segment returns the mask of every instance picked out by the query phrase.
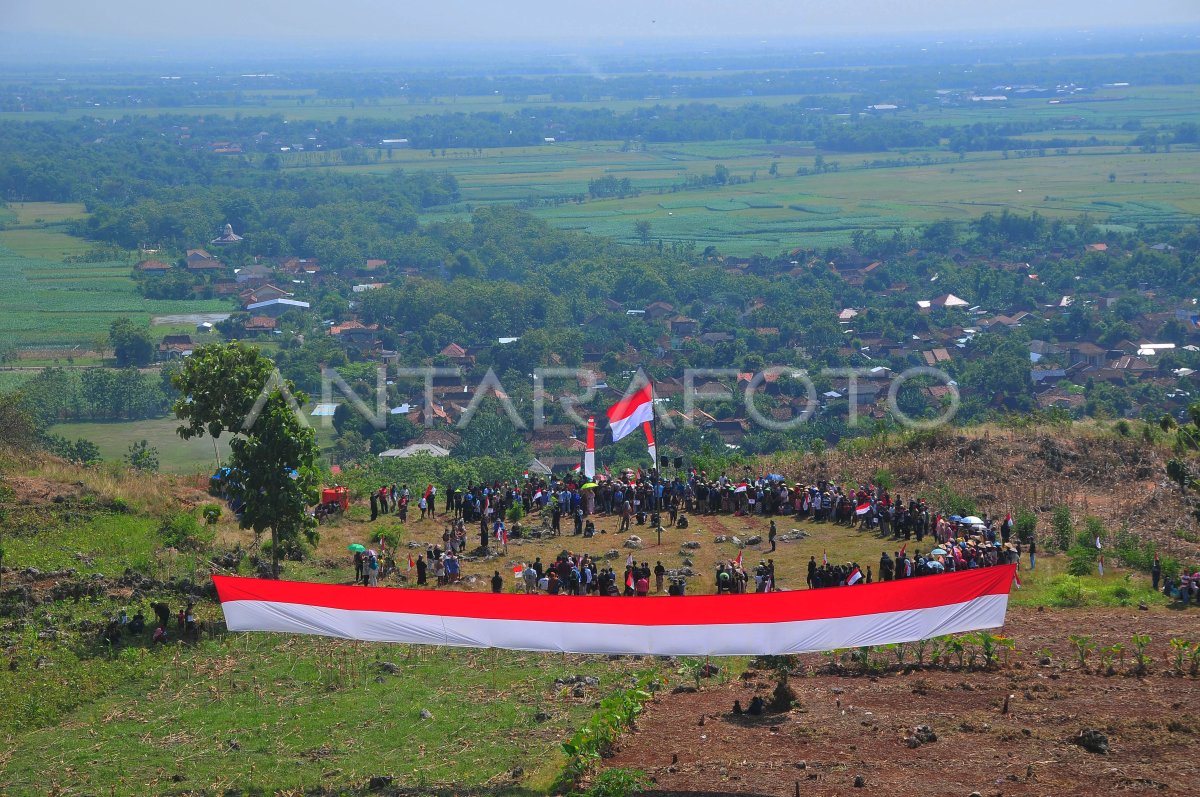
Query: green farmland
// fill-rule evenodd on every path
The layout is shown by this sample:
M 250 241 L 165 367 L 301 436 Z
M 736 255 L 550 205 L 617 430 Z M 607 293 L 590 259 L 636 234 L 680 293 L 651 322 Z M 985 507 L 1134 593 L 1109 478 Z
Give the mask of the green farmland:
M 800 246 L 821 247 L 847 244 L 855 229 L 889 231 L 949 218 L 964 221 L 1004 209 L 1070 219 L 1087 212 L 1097 222 L 1128 226 L 1144 223 L 1180 223 L 1200 212 L 1200 150 L 1189 146 L 1151 153 L 1119 146 L 1066 149 L 1067 153 L 976 152 L 961 158 L 950 153 L 920 151 L 823 155 L 827 171 L 797 176 L 797 168 L 812 171 L 818 152 L 801 144 L 772 144 L 760 141 L 649 145 L 638 151 L 625 151 L 618 141 L 488 150 L 481 156 L 450 150 L 443 156 L 421 151 L 400 151 L 374 165 L 329 167 L 359 173 L 385 173 L 393 169 L 450 171 L 459 181 L 464 201 L 435 215 L 461 214 L 482 203 L 527 201 L 533 212 L 559 225 L 634 242 L 634 223 L 649 220 L 655 240 L 692 242 L 733 254 L 772 253 Z M 629 179 L 639 196 L 580 203 L 569 198 L 587 194 L 589 180 L 610 176 Z M 730 185 L 682 189 L 688 177 L 711 176 L 717 163 L 729 169 Z M 313 169 L 320 162 L 315 153 L 307 163 Z M 768 175 L 774 163 L 779 177 Z
M 65 232 L 65 223 L 85 217 L 82 203 L 25 202 L 11 204 L 2 211 L 6 228 L 0 232 L 0 340 L 25 348 L 70 346 L 91 347 L 106 336 L 112 320 L 126 315 L 140 323 L 148 323 L 154 315 L 229 311 L 229 303 L 218 300 L 169 301 L 144 299 L 137 291 L 131 275 L 132 261 L 86 262 L 65 262 L 69 258 L 89 251 L 93 244 Z

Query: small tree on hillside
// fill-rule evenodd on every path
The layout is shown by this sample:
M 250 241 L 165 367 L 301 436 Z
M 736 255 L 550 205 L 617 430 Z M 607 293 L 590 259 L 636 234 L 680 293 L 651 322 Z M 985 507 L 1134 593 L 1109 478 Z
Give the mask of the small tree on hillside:
M 147 440 L 143 439 L 130 445 L 128 451 L 127 460 L 130 466 L 136 470 L 144 472 L 157 472 L 159 468 L 159 454 L 158 449 L 149 445 Z
M 268 529 L 271 533 L 272 576 L 278 578 L 280 552 L 294 556 L 302 553 L 304 541 L 314 545 L 318 538 L 315 521 L 307 512 L 307 507 L 317 501 L 318 480 L 315 465 L 318 452 L 314 430 L 301 422 L 292 409 L 288 400 L 279 390 L 271 391 L 247 437 L 232 440 L 231 468 L 235 475 L 230 484 L 230 496 L 243 502 L 240 527 L 253 529 L 257 535 Z

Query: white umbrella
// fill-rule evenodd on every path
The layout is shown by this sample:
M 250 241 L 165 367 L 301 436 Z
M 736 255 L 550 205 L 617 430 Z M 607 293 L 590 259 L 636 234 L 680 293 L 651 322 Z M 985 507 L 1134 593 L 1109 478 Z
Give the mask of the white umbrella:
M 975 516 L 967 516 L 962 519 L 961 522 L 968 525 L 984 525 L 983 521 L 979 518 Z

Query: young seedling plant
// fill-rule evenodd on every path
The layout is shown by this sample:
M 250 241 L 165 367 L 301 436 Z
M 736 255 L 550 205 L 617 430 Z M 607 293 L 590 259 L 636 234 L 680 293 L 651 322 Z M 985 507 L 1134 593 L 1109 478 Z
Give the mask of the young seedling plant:
M 1135 672 L 1140 675 L 1145 674 L 1148 670 L 1150 659 L 1146 651 L 1148 646 L 1152 640 L 1150 636 L 1146 634 L 1133 634 L 1131 641 L 1135 649 L 1134 655 L 1135 665 Z
M 1090 636 L 1086 635 L 1071 635 L 1069 638 L 1076 651 L 1080 669 L 1087 671 L 1087 658 L 1090 652 L 1097 646 Z

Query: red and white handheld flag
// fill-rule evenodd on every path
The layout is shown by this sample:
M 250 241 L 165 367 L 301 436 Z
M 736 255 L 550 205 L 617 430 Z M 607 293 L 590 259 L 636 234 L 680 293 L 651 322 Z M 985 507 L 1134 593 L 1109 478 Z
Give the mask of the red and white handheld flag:
M 652 466 L 657 470 L 658 463 L 656 447 L 656 443 L 653 431 L 653 424 L 649 422 L 643 422 L 643 428 L 647 442 L 648 450 L 652 460 Z
M 743 551 L 739 550 L 738 555 L 734 563 L 736 567 L 740 568 L 742 566 L 743 556 Z
M 915 641 L 937 635 L 1002 626 L 1016 565 L 968 569 L 932 578 L 879 582 L 857 590 L 799 590 L 766 594 L 709 595 L 645 601 L 632 613 L 622 602 L 557 600 L 546 596 L 381 588 L 368 591 L 352 586 L 213 576 L 229 630 L 312 634 L 357 640 L 537 651 L 642 655 L 779 655 Z
M 408 570 L 410 571 L 415 568 L 415 564 L 411 554 L 410 554 L 408 558 Z
M 829 562 L 826 550 L 823 549 L 823 564 L 828 566 Z
M 584 456 L 583 469 L 584 475 L 590 480 L 594 480 L 596 475 L 595 456 L 595 417 L 588 417 L 586 437 L 586 448 Z
M 653 392 L 651 384 L 647 384 L 640 390 L 632 395 L 622 399 L 608 409 L 606 413 L 608 417 L 614 443 L 620 440 L 637 429 L 643 423 L 653 421 Z
M 861 516 L 866 514 L 871 511 L 871 504 L 869 501 L 865 501 L 865 502 L 858 504 L 856 508 L 856 515 Z
M 862 574 L 859 568 L 855 567 L 848 577 L 847 580 L 847 585 L 856 585 L 862 578 Z

